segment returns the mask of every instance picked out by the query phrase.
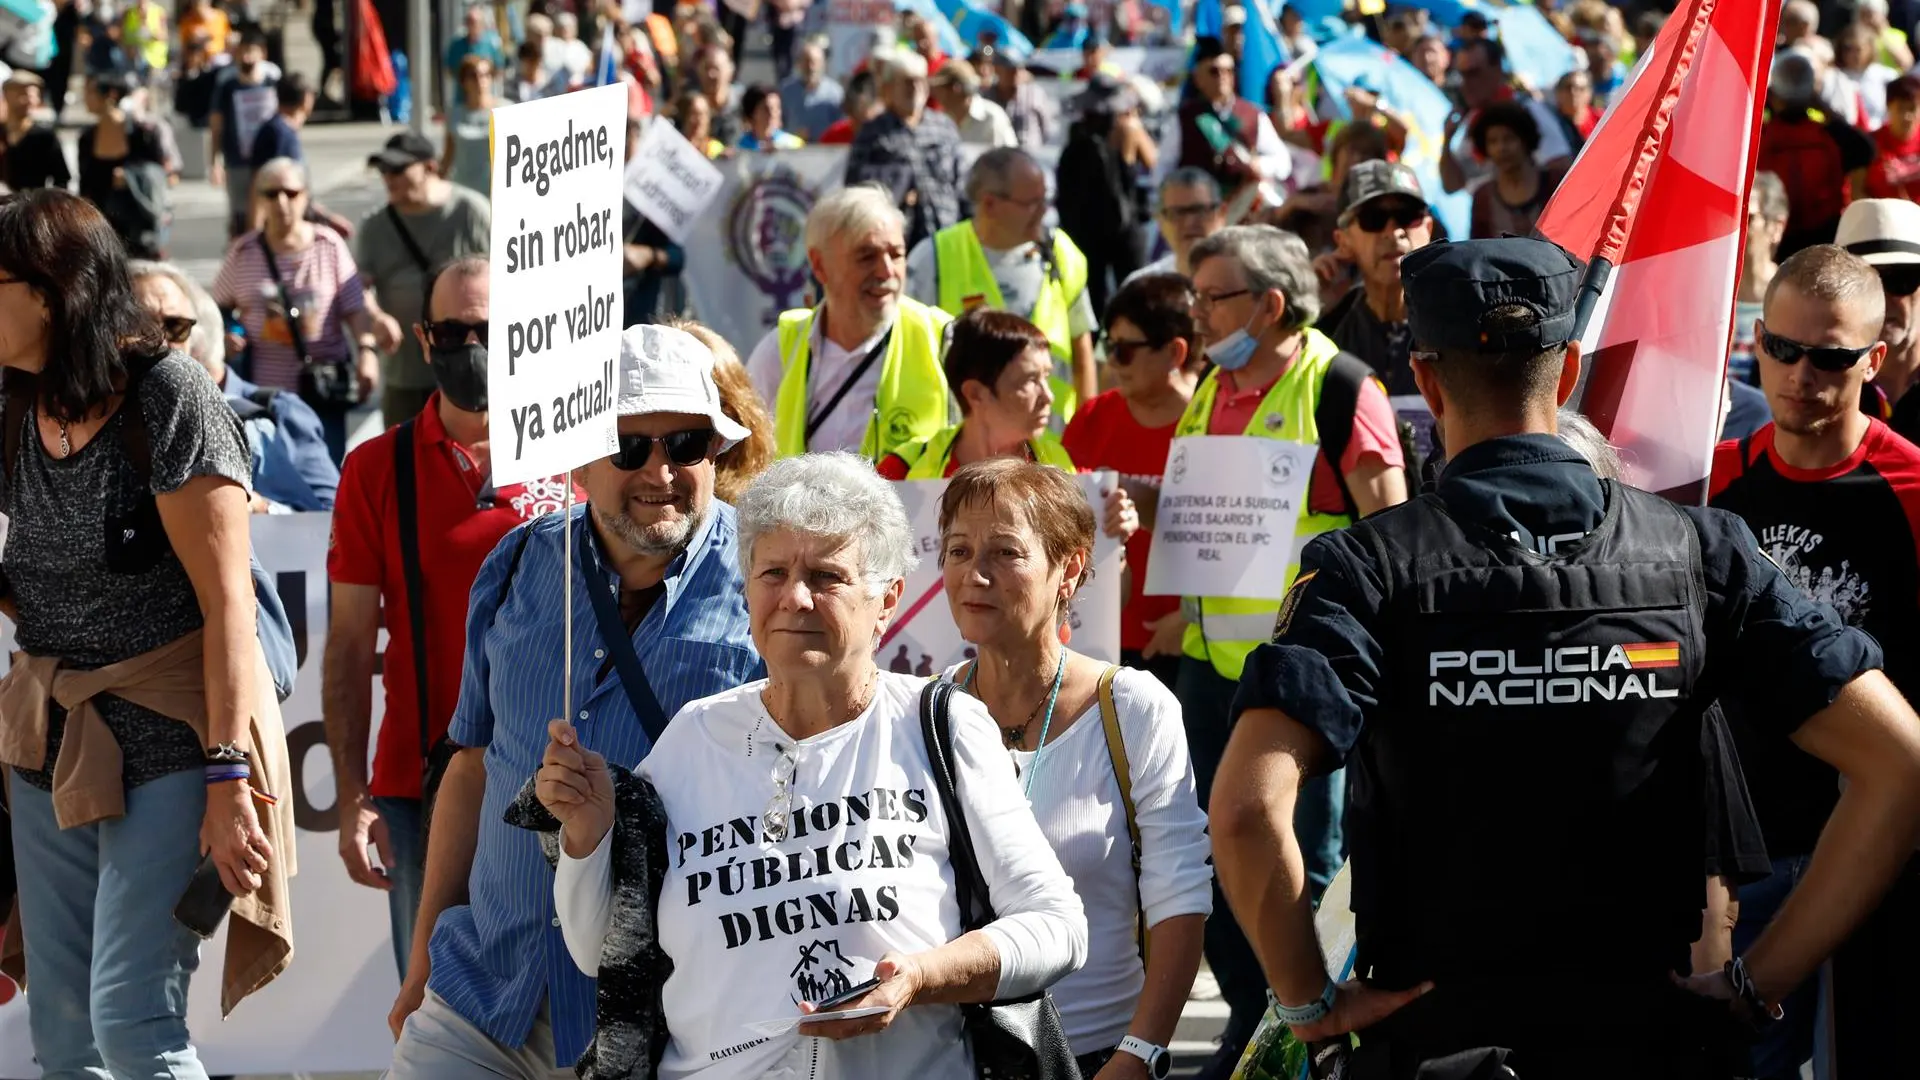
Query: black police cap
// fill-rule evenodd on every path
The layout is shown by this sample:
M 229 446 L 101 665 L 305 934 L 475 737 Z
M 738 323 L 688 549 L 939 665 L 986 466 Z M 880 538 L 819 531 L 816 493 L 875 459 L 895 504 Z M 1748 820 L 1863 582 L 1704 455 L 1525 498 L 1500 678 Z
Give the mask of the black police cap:
M 1456 242 L 1439 241 L 1404 256 L 1401 267 L 1410 327 L 1415 342 L 1425 349 L 1496 353 L 1542 351 L 1567 343 L 1573 335 L 1575 302 L 1584 269 L 1566 250 L 1549 241 L 1516 236 Z M 1501 330 L 1488 330 L 1485 320 L 1493 310 L 1518 305 L 1531 311 L 1535 317 L 1529 324 L 1514 326 L 1503 320 Z

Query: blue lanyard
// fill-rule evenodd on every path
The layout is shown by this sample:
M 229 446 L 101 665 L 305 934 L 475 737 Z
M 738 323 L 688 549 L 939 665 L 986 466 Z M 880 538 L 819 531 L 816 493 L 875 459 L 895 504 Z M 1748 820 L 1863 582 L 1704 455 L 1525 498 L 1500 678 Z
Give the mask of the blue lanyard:
M 1023 793 L 1031 799 L 1031 791 L 1046 744 L 1052 718 L 1063 679 L 1066 655 L 1064 648 L 1054 676 L 1039 741 L 1027 771 Z M 965 683 L 960 688 L 970 692 L 978 666 L 977 659 L 968 671 Z

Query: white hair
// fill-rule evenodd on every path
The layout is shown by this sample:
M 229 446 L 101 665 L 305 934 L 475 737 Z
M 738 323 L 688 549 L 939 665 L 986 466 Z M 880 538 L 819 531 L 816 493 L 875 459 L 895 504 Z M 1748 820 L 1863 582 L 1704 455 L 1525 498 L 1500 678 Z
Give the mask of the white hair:
M 1557 422 L 1559 438 L 1586 459 L 1601 479 L 1625 480 L 1625 469 L 1618 450 L 1612 446 L 1595 425 L 1582 414 L 1570 408 L 1563 408 L 1558 411 Z
M 553 20 L 545 14 L 537 12 L 526 16 L 524 23 L 525 32 L 530 35 L 537 33 L 547 36 L 551 35 L 554 30 Z
M 218 305 L 207 291 L 172 263 L 147 260 L 129 260 L 129 279 L 134 283 L 150 277 L 160 277 L 172 282 L 186 297 L 194 308 L 196 323 L 184 350 L 195 360 L 210 370 L 225 363 L 225 319 Z
M 299 160 L 284 156 L 272 159 L 262 165 L 255 171 L 251 194 L 256 197 L 273 182 L 280 177 L 289 175 L 297 179 L 304 189 L 309 182 L 307 169 Z
M 877 84 L 884 84 L 899 78 L 927 79 L 928 75 L 928 66 L 925 58 L 915 51 L 902 47 L 873 52 L 869 62 Z
M 739 557 L 743 574 L 751 577 L 754 544 L 769 532 L 786 529 L 812 537 L 856 543 L 870 596 L 877 596 L 895 581 L 904 578 L 917 564 L 911 525 L 896 491 L 864 458 L 845 452 L 803 454 L 779 459 L 749 485 L 737 501 Z
M 577 33 L 578 27 L 578 17 L 570 12 L 562 11 L 553 16 L 554 24 L 557 31 L 563 31 Z
M 859 236 L 881 225 L 891 224 L 905 233 L 905 221 L 890 192 L 876 184 L 865 183 L 842 188 L 820 199 L 809 212 L 806 221 L 804 239 L 808 250 L 824 250 L 829 240 L 837 236 Z

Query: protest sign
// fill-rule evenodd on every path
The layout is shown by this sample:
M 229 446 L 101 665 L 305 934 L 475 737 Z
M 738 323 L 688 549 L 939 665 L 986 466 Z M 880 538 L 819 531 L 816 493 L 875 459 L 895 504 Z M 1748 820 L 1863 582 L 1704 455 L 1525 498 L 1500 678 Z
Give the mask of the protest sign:
M 740 154 L 720 165 L 724 184 L 712 207 L 695 219 L 682 276 L 692 305 L 703 322 L 745 353 L 774 325 L 781 311 L 814 304 L 804 236 L 805 219 L 818 199 L 841 186 L 845 170 L 845 148 L 810 148 L 767 154 Z
M 1254 436 L 1190 436 L 1173 440 L 1159 503 L 1146 594 L 1277 600 L 1284 596 L 1299 508 L 1304 500 L 1318 450 L 1316 446 Z
M 939 505 L 947 480 L 902 482 L 895 485 L 913 528 L 919 564 L 907 578 L 898 613 L 882 637 L 875 655 L 881 667 L 897 673 L 933 675 L 974 656 L 976 651 L 961 636 L 950 611 L 940 565 Z M 1124 545 L 1102 534 L 1096 538 L 1093 579 L 1077 593 L 1069 614 L 1071 648 L 1096 660 L 1119 663 Z M 1113 473 L 1079 475 L 1078 479 L 1099 521 L 1104 500 L 1101 491 L 1115 485 Z
M 377 1072 L 390 1066 L 393 1044 L 385 1019 L 399 989 L 390 943 L 387 894 L 351 882 L 337 851 L 334 778 L 322 720 L 321 670 L 329 607 L 326 562 L 331 517 L 325 513 L 252 516 L 253 547 L 287 606 L 300 664 L 294 694 L 282 707 L 294 790 L 276 793 L 294 800 L 298 873 L 292 880 L 290 900 L 296 950 L 289 967 L 272 983 L 240 1004 L 232 1022 L 221 1023 L 218 1006 L 226 930 L 204 944 L 188 998 L 188 1025 L 202 1062 L 212 1075 Z M 20 1080 L 40 1076 L 28 1030 L 29 1000 L 9 979 L 0 975 L 0 1076 Z M 367 744 L 375 747 L 385 698 L 376 675 L 371 694 L 374 733 Z M 13 647 L 12 625 L 0 619 L 0 671 Z
M 650 123 L 625 174 L 625 194 L 627 201 L 678 244 L 685 245 L 695 220 L 720 193 L 724 177 L 701 149 L 697 148 L 667 122 Z
M 829 62 L 832 75 L 844 81 L 869 56 L 877 30 L 886 30 L 890 35 L 896 19 L 894 0 L 829 0 L 827 7 L 827 31 L 829 39 Z
M 495 155 L 493 159 L 489 340 L 496 343 L 488 379 L 494 483 L 511 484 L 560 473 L 616 451 L 615 380 L 623 312 L 621 206 L 623 199 L 627 92 L 616 84 L 495 109 Z

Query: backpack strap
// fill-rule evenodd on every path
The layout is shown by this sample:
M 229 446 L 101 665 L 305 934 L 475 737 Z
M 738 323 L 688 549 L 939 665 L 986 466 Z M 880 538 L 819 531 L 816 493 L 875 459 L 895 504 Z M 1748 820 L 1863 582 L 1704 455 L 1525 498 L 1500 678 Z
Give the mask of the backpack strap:
M 419 743 L 423 767 L 431 753 L 426 647 L 425 593 L 419 533 L 418 496 L 415 456 L 415 423 L 411 418 L 396 427 L 394 439 L 394 468 L 398 535 L 412 641 Z
M 1130 761 L 1120 727 L 1112 689 L 1114 679 L 1119 669 L 1118 665 L 1109 665 L 1100 676 L 1098 683 L 1099 710 L 1110 760 L 1119 787 L 1130 846 L 1130 858 L 1137 891 L 1141 872 L 1142 849 L 1135 801 L 1133 797 Z M 1137 938 L 1143 965 L 1147 958 L 1148 946 L 1143 910 L 1137 922 Z
M 284 391 L 274 387 L 255 387 L 245 395 L 247 399 L 270 413 L 275 400 Z
M 1357 356 L 1342 350 L 1336 354 L 1324 375 L 1314 413 L 1321 451 L 1332 468 L 1348 515 L 1357 521 L 1361 515 L 1339 466 L 1350 443 L 1359 397 L 1366 380 L 1375 377 L 1372 368 Z

